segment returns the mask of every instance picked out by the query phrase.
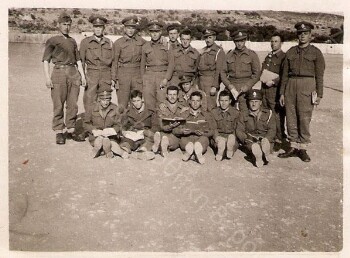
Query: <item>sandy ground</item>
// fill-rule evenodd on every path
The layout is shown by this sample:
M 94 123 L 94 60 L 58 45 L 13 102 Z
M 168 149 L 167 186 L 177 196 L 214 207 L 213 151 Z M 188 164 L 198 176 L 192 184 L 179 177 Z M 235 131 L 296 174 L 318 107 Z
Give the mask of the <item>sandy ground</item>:
M 342 125 L 342 55 L 327 55 L 324 97 L 321 104 L 314 112 L 311 131 L 313 143 L 309 152 L 312 159 L 311 163 L 303 163 L 299 158 L 279 159 L 275 153 L 269 165 L 258 169 L 246 160 L 244 153 L 238 150 L 233 159 L 216 162 L 211 150 L 206 154 L 206 165 L 200 165 L 192 161 L 186 163 L 181 161 L 181 151 L 174 152 L 166 160 L 158 155 L 154 161 L 145 162 L 132 158 L 125 161 L 118 158 L 109 161 L 103 157 L 90 159 L 90 144 L 70 141 L 64 146 L 55 145 L 55 136 L 51 129 L 52 106 L 49 91 L 45 86 L 41 60 L 43 45 L 9 44 L 9 201 L 10 223 L 10 249 L 36 251 L 163 251 L 172 252 L 195 251 L 338 251 L 342 249 L 342 200 L 343 196 Z M 261 61 L 266 53 L 259 53 Z

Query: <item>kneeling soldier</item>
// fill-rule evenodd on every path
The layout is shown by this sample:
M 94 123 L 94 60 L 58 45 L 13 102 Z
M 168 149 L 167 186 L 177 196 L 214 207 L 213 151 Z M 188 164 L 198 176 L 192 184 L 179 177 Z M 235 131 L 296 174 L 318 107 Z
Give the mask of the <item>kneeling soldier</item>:
M 207 106 L 208 108 L 207 101 L 207 97 L 204 91 L 200 90 L 197 85 L 194 84 L 194 77 L 189 75 L 184 75 L 179 77 L 179 86 L 181 90 L 179 93 L 179 102 L 184 106 L 189 106 L 190 98 L 191 94 L 195 91 L 201 92 L 202 97 L 201 111 L 207 111 Z
M 225 89 L 219 93 L 219 107 L 214 108 L 211 112 L 217 124 L 217 128 L 214 134 L 212 142 L 213 149 L 217 149 L 217 153 L 215 157 L 216 161 L 222 161 L 223 157 L 226 150 L 226 158 L 231 159 L 234 153 L 237 149 L 238 145 L 235 134 L 239 116 L 239 111 L 232 106 L 231 103 L 232 102 L 231 93 Z
M 263 159 L 263 155 L 267 163 L 269 160 L 269 155 L 271 151 L 271 144 L 276 134 L 276 124 L 275 117 L 272 112 L 272 110 L 262 108 L 262 94 L 260 90 L 252 90 L 247 93 L 248 107 L 248 111 L 240 113 L 239 119 L 237 127 L 236 134 L 241 143 L 251 152 L 255 158 L 256 166 L 260 167 L 264 164 Z
M 186 123 L 173 129 L 173 133 L 181 138 L 180 143 L 180 148 L 184 151 L 183 158 L 184 161 L 188 161 L 191 157 L 194 152 L 200 164 L 204 164 L 205 160 L 203 156 L 207 149 L 209 144 L 209 137 L 212 137 L 216 128 L 215 127 L 215 122 L 211 114 L 201 109 L 202 103 L 202 93 L 196 91 L 191 94 L 189 103 L 190 107 L 189 109 L 184 109 L 180 116 L 186 119 Z
M 123 125 L 123 135 L 122 142 L 120 145 L 122 149 L 127 151 L 130 155 L 131 151 L 137 151 L 139 155 L 137 157 L 143 160 L 149 160 L 154 159 L 155 156 L 153 152 L 151 152 L 151 148 L 153 144 L 154 131 L 158 129 L 157 127 L 158 123 L 157 119 L 156 114 L 153 109 L 151 109 L 144 103 L 142 92 L 138 90 L 135 90 L 131 92 L 130 98 L 131 102 L 130 108 L 126 114 L 126 119 Z
M 168 153 L 168 148 L 172 151 L 176 150 L 179 146 L 179 138 L 172 134 L 173 129 L 180 125 L 180 121 L 176 119 L 181 118 L 181 112 L 185 107 L 178 102 L 179 88 L 176 86 L 172 85 L 167 87 L 166 94 L 166 101 L 160 104 L 158 110 L 159 123 L 161 132 L 156 132 L 154 135 L 154 144 L 152 150 L 156 153 L 161 145 L 161 153 L 163 157 L 166 157 Z M 170 123 L 165 123 L 167 119 Z
M 104 90 L 101 87 L 98 91 L 98 97 L 97 102 L 94 102 L 88 110 L 84 122 L 84 128 L 86 132 L 88 132 L 90 144 L 93 146 L 93 158 L 98 157 L 103 151 L 108 159 L 114 156 L 113 152 L 123 158 L 127 158 L 128 154 L 121 149 L 118 143 L 119 142 L 119 138 L 118 134 L 120 133 L 122 116 L 120 112 L 120 108 L 111 102 L 111 89 L 109 86 L 108 89 Z

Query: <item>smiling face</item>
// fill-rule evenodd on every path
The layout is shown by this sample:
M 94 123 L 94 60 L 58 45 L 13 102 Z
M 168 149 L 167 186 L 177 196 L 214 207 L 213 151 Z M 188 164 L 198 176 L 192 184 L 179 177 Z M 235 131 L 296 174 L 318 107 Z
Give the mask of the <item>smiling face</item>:
M 71 22 L 67 21 L 65 22 L 58 23 L 58 27 L 60 32 L 65 35 L 68 35 L 70 31 L 71 27 Z
M 103 97 L 101 98 L 100 96 L 99 100 L 100 104 L 103 109 L 105 109 L 109 106 L 111 102 L 111 98 L 107 98 Z
M 183 82 L 181 86 L 184 92 L 186 93 L 191 89 L 192 85 L 192 80 L 191 82 L 186 82 L 184 84 Z
M 177 102 L 178 98 L 178 91 L 176 90 L 168 90 L 167 93 L 167 99 L 171 104 L 175 104 Z
M 219 99 L 219 103 L 220 107 L 222 110 L 226 110 L 230 105 L 231 104 L 231 100 L 229 96 L 220 96 Z
M 191 97 L 190 102 L 191 103 L 189 103 L 192 109 L 196 111 L 197 110 L 201 107 L 202 103 L 201 97 L 199 96 L 194 95 L 194 96 Z

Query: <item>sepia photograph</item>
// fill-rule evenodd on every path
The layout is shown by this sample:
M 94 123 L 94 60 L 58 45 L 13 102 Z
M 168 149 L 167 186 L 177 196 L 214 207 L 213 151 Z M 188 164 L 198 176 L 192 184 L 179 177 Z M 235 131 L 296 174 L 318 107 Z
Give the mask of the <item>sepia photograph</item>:
M 343 257 L 344 239 L 344 133 L 343 108 L 346 45 L 344 33 L 347 19 L 347 11 L 326 0 L 323 7 L 310 9 L 311 4 L 296 8 L 272 5 L 278 1 L 266 1 L 266 5 L 245 5 L 196 1 L 188 6 L 158 1 L 147 3 L 135 1 L 80 4 L 55 1 L 51 4 L 39 3 L 32 5 L 8 2 L 1 34 L 5 33 L 8 75 L 6 108 L 9 125 L 0 124 L 8 133 L 8 145 L 2 160 L 7 171 L 5 200 L 9 257 L 23 257 L 37 253 L 71 257 L 70 252 L 84 252 L 85 257 L 101 257 L 97 252 L 109 252 L 136 257 L 152 253 L 161 257 L 167 255 L 235 257 L 241 252 L 259 257 L 268 252 L 307 255 L 320 253 Z

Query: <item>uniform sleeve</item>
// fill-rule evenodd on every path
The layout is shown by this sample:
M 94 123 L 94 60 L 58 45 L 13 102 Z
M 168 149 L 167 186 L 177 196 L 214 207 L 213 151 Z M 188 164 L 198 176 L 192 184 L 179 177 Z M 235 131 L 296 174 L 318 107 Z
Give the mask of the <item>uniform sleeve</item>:
M 85 68 L 86 56 L 86 49 L 87 49 L 86 45 L 86 41 L 84 40 L 81 41 L 81 42 L 79 51 L 83 67 L 84 68 Z
M 174 55 L 172 50 L 168 50 L 168 66 L 166 74 L 166 78 L 169 82 L 171 80 L 174 70 L 175 65 L 174 62 Z
M 121 50 L 119 43 L 116 40 L 113 45 L 113 51 L 112 49 L 113 54 L 112 69 L 111 68 L 112 80 L 114 80 L 114 81 L 118 80 L 117 76 L 118 70 L 118 63 Z
M 75 40 L 74 41 L 74 45 L 75 51 L 74 49 L 76 61 L 80 61 L 81 59 L 77 44 Z
M 271 144 L 272 141 L 273 142 L 274 139 L 276 135 L 276 121 L 275 116 L 270 109 L 270 118 L 268 124 L 268 130 L 266 136 L 265 134 L 265 138 L 267 138 Z
M 244 143 L 247 138 L 247 135 L 245 131 L 245 128 L 244 115 L 241 113 L 239 116 L 237 124 L 236 133 L 237 138 L 238 138 L 241 143 Z
M 202 109 L 205 111 L 207 111 L 208 107 L 208 99 L 206 93 L 203 91 L 201 91 L 202 97 Z
M 227 87 L 230 85 L 230 82 L 227 77 L 228 68 L 227 65 L 227 53 L 224 57 L 223 64 L 222 68 L 220 72 L 220 78 L 224 85 Z M 229 90 L 231 90 L 230 88 Z
M 144 47 L 145 49 L 145 45 L 143 45 L 141 49 L 141 57 L 140 66 L 141 78 L 142 78 L 145 72 L 146 68 L 146 55 Z
M 316 54 L 315 72 L 315 76 L 316 86 L 317 96 L 321 98 L 323 97 L 323 88 L 324 80 L 325 62 L 324 57 L 322 53 L 318 48 Z
M 251 52 L 252 56 L 252 68 L 251 66 L 252 72 L 251 79 L 249 80 L 248 85 L 251 88 L 259 81 L 260 77 L 261 70 L 260 66 L 260 62 L 258 57 L 256 53 L 255 52 Z
M 289 79 L 288 75 L 289 69 L 289 65 L 287 55 L 286 55 L 282 64 L 282 75 L 280 89 L 280 95 L 284 95 L 285 93 L 286 86 Z
M 54 44 L 53 44 L 51 39 L 48 39 L 45 44 L 45 48 L 42 60 L 42 62 L 46 61 L 50 62 L 52 58 L 52 54 L 55 48 Z
M 222 48 L 221 47 L 218 51 L 216 61 L 216 65 L 215 63 L 216 68 L 214 78 L 214 85 L 211 85 L 214 87 L 218 89 L 220 89 L 220 83 L 219 85 L 220 79 L 220 74 L 222 69 L 223 69 L 225 58 L 225 54 Z
M 203 135 L 207 137 L 212 137 L 217 129 L 216 123 L 214 118 L 211 113 L 208 112 L 206 116 L 206 118 L 208 122 L 209 125 L 208 132 L 205 132 Z

